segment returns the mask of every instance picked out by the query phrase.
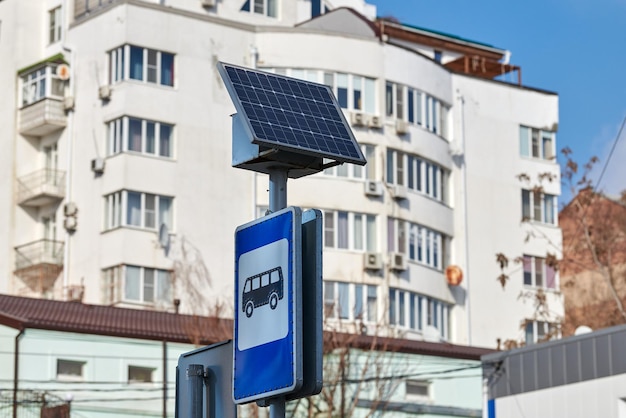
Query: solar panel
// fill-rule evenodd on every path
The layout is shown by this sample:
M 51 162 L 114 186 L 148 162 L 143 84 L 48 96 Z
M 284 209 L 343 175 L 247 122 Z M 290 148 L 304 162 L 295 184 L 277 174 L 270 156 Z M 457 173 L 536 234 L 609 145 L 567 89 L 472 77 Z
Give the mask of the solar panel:
M 226 85 L 238 113 L 243 115 L 253 136 L 252 142 L 258 145 L 326 158 L 337 161 L 364 165 L 366 160 L 329 86 L 275 74 L 241 67 L 219 62 L 218 69 Z

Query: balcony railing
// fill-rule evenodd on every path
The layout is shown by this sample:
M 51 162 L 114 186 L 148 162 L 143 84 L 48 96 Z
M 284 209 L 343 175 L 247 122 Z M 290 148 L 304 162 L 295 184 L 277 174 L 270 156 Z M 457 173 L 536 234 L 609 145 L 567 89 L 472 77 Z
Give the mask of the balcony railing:
M 19 112 L 19 130 L 21 134 L 35 136 L 43 136 L 56 131 L 62 129 L 66 126 L 66 115 L 63 101 L 49 98 L 45 98 L 34 103 L 21 108 Z
M 17 200 L 20 205 L 34 207 L 40 207 L 55 203 L 61 200 L 65 197 L 65 171 L 50 169 L 42 169 L 18 178 L 17 183 Z
M 45 292 L 51 289 L 63 268 L 64 242 L 46 239 L 42 239 L 37 241 L 15 247 L 16 255 L 16 262 L 15 275 L 19 277 L 26 285 L 34 291 L 41 293 Z

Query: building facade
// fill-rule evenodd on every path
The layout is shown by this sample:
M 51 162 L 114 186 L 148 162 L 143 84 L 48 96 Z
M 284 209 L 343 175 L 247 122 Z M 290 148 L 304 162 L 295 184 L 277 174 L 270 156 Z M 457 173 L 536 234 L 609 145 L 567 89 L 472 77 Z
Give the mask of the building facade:
M 556 314 L 550 321 L 557 322 L 562 311 L 557 274 L 544 263 L 547 252 L 558 253 L 561 237 L 556 218 L 559 181 L 549 182 L 538 192 L 534 182 L 560 174 L 555 161 L 558 95 L 521 85 L 521 68 L 509 64 L 507 50 L 453 36 L 376 18 L 376 8 L 359 0 L 327 1 L 40 0 L 28 2 L 0 1 L 2 28 L 0 82 L 8 88 L 0 107 L 2 149 L 0 157 L 0 273 L 0 292 L 119 306 L 231 316 L 235 227 L 264 214 L 268 205 L 268 176 L 230 167 L 232 105 L 215 66 L 218 61 L 258 68 L 331 86 L 369 162 L 364 168 L 345 164 L 289 183 L 288 204 L 321 209 L 324 214 L 324 299 L 328 327 L 366 332 L 494 347 L 497 339 L 524 339 L 520 323 L 530 323 L 536 340 L 550 324 L 536 321 L 532 302 L 518 301 L 520 291 L 546 290 Z M 531 259 L 529 270 L 515 269 L 505 290 L 495 282 L 500 273 L 495 253 Z M 461 284 L 449 285 L 444 271 L 451 265 L 464 274 Z

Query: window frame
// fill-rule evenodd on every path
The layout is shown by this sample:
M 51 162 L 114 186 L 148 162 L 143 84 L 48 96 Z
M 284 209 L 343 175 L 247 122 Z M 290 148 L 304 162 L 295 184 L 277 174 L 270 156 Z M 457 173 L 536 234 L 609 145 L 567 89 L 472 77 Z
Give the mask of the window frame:
M 450 312 L 452 305 L 437 299 L 404 289 L 392 287 L 389 287 L 389 295 L 387 315 L 387 319 L 390 326 L 419 333 L 423 333 L 427 325 L 437 329 L 441 338 L 447 341 L 450 337 Z
M 387 168 L 385 179 L 386 183 L 392 185 L 404 186 L 408 190 L 413 191 L 431 198 L 447 205 L 448 199 L 446 195 L 446 184 L 449 180 L 449 173 L 445 168 L 433 162 L 427 160 L 415 154 L 411 154 L 391 148 L 387 148 L 386 164 Z M 402 165 L 402 169 L 400 169 L 400 161 Z
M 159 85 L 165 87 L 176 88 L 176 54 L 168 52 L 140 46 L 132 44 L 125 44 L 108 51 L 109 84 L 113 85 L 118 83 L 131 81 L 142 83 Z M 134 74 L 131 64 L 133 52 L 138 50 L 141 52 L 141 66 L 139 70 L 142 76 L 138 77 Z M 168 78 L 164 70 L 165 62 L 171 60 L 171 70 Z M 155 74 L 155 81 L 149 81 L 149 69 L 154 66 Z M 156 64 L 149 64 L 149 57 L 151 53 L 155 53 Z M 163 80 L 170 80 L 168 82 Z
M 558 196 L 542 192 L 525 189 L 522 189 L 521 194 L 521 199 L 522 221 L 528 221 L 541 223 L 547 225 L 558 226 L 558 218 L 557 214 L 558 202 Z
M 56 365 L 56 379 L 60 381 L 85 381 L 85 366 L 87 363 L 86 361 L 66 359 L 62 358 L 57 358 Z M 80 373 L 75 375 L 74 373 L 68 374 L 62 373 L 59 371 L 61 363 L 71 366 L 78 366 L 80 369 Z
M 175 160 L 175 125 L 165 122 L 152 120 L 126 115 L 106 122 L 107 135 L 106 154 L 108 157 L 122 153 L 129 153 L 171 160 Z M 131 122 L 138 121 L 141 126 L 139 150 L 130 149 L 131 135 Z M 153 152 L 148 152 L 148 126 L 154 125 L 153 140 Z M 164 128 L 169 129 L 167 154 L 163 152 L 162 146 L 164 142 L 162 136 Z
M 390 253 L 395 252 L 405 254 L 408 260 L 435 269 L 439 271 L 443 271 L 445 260 L 446 236 L 439 232 L 419 224 L 398 218 L 388 217 L 387 226 L 387 249 Z
M 387 80 L 385 83 L 385 117 L 392 119 L 399 119 L 420 127 L 429 131 L 447 140 L 450 132 L 449 125 L 450 106 L 444 103 L 440 100 L 416 88 Z
M 549 341 L 560 338 L 561 336 L 560 324 L 555 322 L 541 321 L 533 319 L 525 320 L 524 333 L 524 340 L 527 346 L 528 345 L 536 344 L 541 341 Z M 552 328 L 555 330 L 555 334 L 549 340 L 543 340 L 544 337 L 552 332 Z M 528 337 L 532 334 L 532 338 Z
M 105 302 L 110 304 L 123 303 L 140 304 L 146 306 L 153 306 L 163 304 L 170 307 L 173 303 L 173 291 L 172 276 L 173 272 L 169 270 L 130 264 L 123 264 L 103 269 L 102 274 L 105 288 L 110 289 L 105 296 Z M 138 283 L 128 283 L 133 277 L 129 276 L 129 271 L 138 271 Z M 147 272 L 151 272 L 152 285 L 148 286 L 146 282 Z M 152 297 L 147 299 L 146 289 L 152 287 Z M 133 290 L 138 293 L 138 297 L 129 297 L 129 290 Z
M 335 210 L 323 210 L 324 224 L 324 248 L 336 250 L 362 252 L 376 252 L 378 247 L 377 239 L 375 235 L 377 230 L 377 216 L 373 214 Z M 342 228 L 341 222 L 344 218 L 346 227 L 345 235 L 348 241 L 344 241 L 340 232 Z M 356 226 L 358 224 L 357 220 L 360 216 L 360 230 L 358 233 Z M 360 240 L 362 244 L 362 248 L 358 248 L 357 243 Z M 340 245 L 340 237 L 342 243 L 346 244 Z M 332 243 L 330 244 L 332 238 Z
M 279 6 L 279 0 L 247 0 L 242 6 L 240 10 L 242 12 L 246 12 L 252 14 L 260 15 L 272 18 L 278 18 Z
M 519 125 L 519 152 L 521 157 L 537 160 L 550 161 L 556 163 L 556 137 L 555 132 L 531 127 L 524 125 Z M 549 143 L 549 148 L 546 147 L 546 143 Z
M 559 291 L 560 287 L 560 278 L 557 270 L 547 265 L 545 258 L 523 254 L 522 260 L 523 286 L 530 288 L 543 289 L 547 291 Z M 551 270 L 553 285 L 550 287 L 548 283 L 550 271 Z M 541 270 L 540 274 L 538 274 L 538 265 L 540 265 Z
M 378 290 L 379 286 L 371 284 L 346 282 L 330 280 L 324 280 L 324 317 L 331 320 L 354 321 L 360 321 L 366 324 L 374 324 L 378 322 L 378 303 L 379 297 Z M 343 293 L 344 298 L 347 298 L 347 307 L 339 303 Z M 358 300 L 362 303 L 359 306 Z M 329 294 L 329 290 L 333 291 Z
M 19 75 L 20 80 L 19 105 L 20 109 L 46 99 L 51 99 L 62 100 L 65 95 L 65 91 L 66 82 L 60 79 L 56 73 L 56 69 L 59 63 L 48 63 L 48 64 L 40 66 Z M 55 89 L 60 89 L 62 94 L 55 94 Z
M 127 385 L 142 385 L 155 383 L 154 378 L 154 373 L 157 369 L 154 367 L 150 367 L 128 364 L 127 367 Z M 131 371 L 143 372 L 149 372 L 149 380 L 139 379 L 131 379 Z
M 105 206 L 103 224 L 103 230 L 106 231 L 121 227 L 125 227 L 136 228 L 146 230 L 158 231 L 162 223 L 165 223 L 170 231 L 174 231 L 174 197 L 123 189 L 120 191 L 108 194 L 103 197 Z M 129 194 L 139 195 L 139 215 L 138 224 L 129 221 L 132 209 L 129 205 Z M 146 218 L 146 214 L 149 210 L 146 201 L 149 196 L 154 196 L 154 226 L 147 225 Z M 162 215 L 166 211 L 170 212 L 164 220 Z
M 63 25 L 62 6 L 58 6 L 48 11 L 48 44 L 51 45 L 57 42 L 61 41 L 62 35 L 62 23 Z

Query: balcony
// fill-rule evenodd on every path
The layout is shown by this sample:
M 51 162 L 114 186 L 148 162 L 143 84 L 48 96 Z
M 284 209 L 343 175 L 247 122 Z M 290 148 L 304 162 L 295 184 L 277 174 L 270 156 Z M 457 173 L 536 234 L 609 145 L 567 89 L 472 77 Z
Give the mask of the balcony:
M 36 136 L 38 137 L 46 135 L 66 127 L 66 115 L 63 101 L 50 98 L 45 98 L 36 102 L 21 108 L 19 111 L 19 132 L 24 135 Z
M 65 196 L 65 171 L 50 169 L 42 169 L 21 177 L 17 181 L 17 203 L 23 206 L 34 207 L 43 207 L 61 201 Z
M 14 273 L 17 276 L 33 291 L 42 294 L 50 290 L 53 286 L 60 273 L 63 269 L 64 243 L 59 241 L 55 241 L 46 239 L 42 239 L 37 241 L 19 246 L 15 248 L 16 254 L 16 265 Z

